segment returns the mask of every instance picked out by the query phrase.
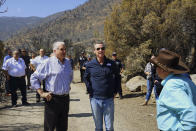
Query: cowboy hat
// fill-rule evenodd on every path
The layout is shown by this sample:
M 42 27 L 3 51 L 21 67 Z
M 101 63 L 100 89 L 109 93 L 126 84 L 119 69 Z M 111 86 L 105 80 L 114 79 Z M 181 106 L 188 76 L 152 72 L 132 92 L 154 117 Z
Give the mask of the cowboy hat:
M 180 74 L 185 73 L 190 71 L 188 67 L 181 61 L 181 57 L 177 54 L 171 51 L 165 49 L 160 51 L 158 56 L 154 58 L 150 59 L 150 62 L 155 64 L 157 66 L 161 68 L 166 71 L 170 72 L 174 74 Z

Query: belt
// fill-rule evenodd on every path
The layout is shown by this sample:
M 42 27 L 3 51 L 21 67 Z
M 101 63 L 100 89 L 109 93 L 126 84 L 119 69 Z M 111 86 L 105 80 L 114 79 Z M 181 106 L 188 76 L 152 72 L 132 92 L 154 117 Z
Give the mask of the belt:
M 12 78 L 24 78 L 25 76 L 18 77 L 10 76 Z
M 57 95 L 59 94 L 50 94 L 54 97 L 64 97 L 69 96 L 69 94 Z

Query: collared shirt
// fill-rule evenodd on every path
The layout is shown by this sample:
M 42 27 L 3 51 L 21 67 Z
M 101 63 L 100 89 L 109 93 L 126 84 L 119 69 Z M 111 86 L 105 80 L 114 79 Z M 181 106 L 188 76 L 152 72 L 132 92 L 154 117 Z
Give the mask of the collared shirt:
M 30 59 L 30 64 L 36 65 L 35 57 L 34 59 Z
M 37 58 L 36 56 L 33 64 L 35 67 L 36 68 L 40 65 L 44 63 L 49 57 L 47 56 L 40 57 L 42 56 L 37 56 Z
M 22 58 L 18 58 L 18 60 L 14 59 L 15 58 L 11 58 L 7 60 L 3 66 L 2 69 L 8 71 L 8 74 L 11 76 L 16 77 L 20 77 L 25 75 L 25 71 L 26 67 L 24 60 Z
M 13 57 L 9 55 L 6 55 L 4 58 L 3 62 L 3 66 L 7 60 Z
M 47 91 L 52 93 L 58 95 L 68 94 L 70 90 L 70 85 L 72 80 L 73 74 L 73 73 L 70 62 L 68 59 L 64 59 L 64 63 L 62 63 L 56 58 L 58 57 L 52 56 L 54 57 L 50 57 L 47 61 L 37 68 L 35 72 L 31 75 L 31 88 L 34 89 L 39 89 L 40 87 L 40 82 L 43 80 L 45 80 L 45 84 L 46 88 Z
M 157 101 L 157 119 L 158 127 L 160 130 L 169 131 L 196 131 L 196 87 L 194 83 L 187 77 L 181 74 L 179 75 L 173 75 L 173 74 L 168 76 L 163 80 L 161 84 L 164 86 L 158 100 Z
M 118 75 L 115 63 L 112 60 L 108 59 L 105 56 L 104 61 L 105 62 L 101 65 L 97 60 L 98 59 L 94 59 L 87 63 L 86 68 L 86 70 L 84 76 L 85 83 L 87 87 L 87 90 L 90 95 L 90 97 L 96 98 L 103 99 L 113 98 L 115 93 L 117 93 L 118 87 L 119 89 L 117 82 L 117 75 Z
M 144 72 L 149 72 L 150 74 L 146 76 L 146 79 L 150 79 L 155 77 L 156 69 L 155 69 L 153 64 L 149 62 L 148 62 L 145 68 Z

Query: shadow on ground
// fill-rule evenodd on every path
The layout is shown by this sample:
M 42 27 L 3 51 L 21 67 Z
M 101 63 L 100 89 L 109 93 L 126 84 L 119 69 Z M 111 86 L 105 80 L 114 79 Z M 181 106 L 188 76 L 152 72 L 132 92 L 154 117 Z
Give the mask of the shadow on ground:
M 141 97 L 145 96 L 146 93 L 133 93 L 129 94 L 126 94 L 122 97 L 126 99 L 127 98 Z
M 70 101 L 80 101 L 80 99 L 70 99 Z
M 10 105 L 6 105 L 2 107 L 0 107 L 0 110 L 9 109 L 13 109 L 13 110 L 18 108 L 21 107 L 25 107 L 21 104 L 17 104 L 17 107 L 14 107 L 14 108 Z M 40 102 L 41 103 L 30 103 L 30 105 L 26 107 L 36 106 L 40 107 L 38 106 L 44 106 L 44 103 Z
M 43 125 L 38 124 L 26 123 L 15 123 L 17 124 L 2 125 L 0 125 L 0 131 L 35 131 L 44 130 L 40 128 L 43 128 Z
M 92 113 L 81 113 L 77 114 L 69 114 L 69 117 L 91 117 L 92 115 Z

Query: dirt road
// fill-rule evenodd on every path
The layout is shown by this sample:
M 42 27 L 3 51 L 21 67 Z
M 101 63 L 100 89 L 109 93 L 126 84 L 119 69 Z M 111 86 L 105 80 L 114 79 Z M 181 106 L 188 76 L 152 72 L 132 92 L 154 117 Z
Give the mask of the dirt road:
M 140 106 L 144 99 L 144 95 L 137 93 L 132 93 L 128 91 L 124 87 L 124 91 L 125 98 L 121 100 L 115 97 L 115 120 L 114 125 L 115 131 L 157 131 L 156 120 L 156 111 L 154 103 L 150 102 L 149 106 Z M 35 91 L 28 90 L 28 100 L 31 104 L 31 106 L 21 106 L 20 96 L 18 101 L 19 107 L 11 108 L 10 100 L 6 103 L 0 103 L 0 131 L 43 131 L 44 102 L 38 103 L 35 102 Z M 70 97 L 71 97 L 70 105 L 69 120 L 69 131 L 94 131 L 94 124 L 91 111 L 88 97 L 85 93 L 85 86 L 83 83 L 79 83 L 79 71 L 74 71 L 74 81 L 71 87 Z

